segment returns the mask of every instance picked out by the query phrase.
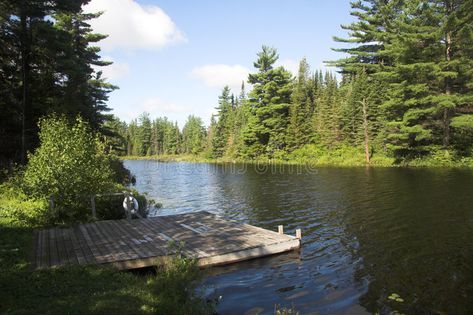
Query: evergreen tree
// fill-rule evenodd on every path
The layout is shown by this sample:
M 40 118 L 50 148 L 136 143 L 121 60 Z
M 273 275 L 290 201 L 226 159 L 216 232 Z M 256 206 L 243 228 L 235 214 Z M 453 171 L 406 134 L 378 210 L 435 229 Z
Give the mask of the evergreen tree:
M 278 58 L 277 50 L 268 46 L 263 46 L 261 51 L 257 54 L 258 58 L 254 65 L 258 72 L 249 75 L 248 82 L 253 85 L 253 90 L 250 92 L 248 101 L 249 113 L 248 123 L 244 132 L 245 154 L 250 157 L 266 154 L 271 157 L 276 151 L 285 149 L 287 144 L 287 128 L 288 124 L 289 108 L 291 101 L 291 74 L 282 67 L 274 68 L 274 64 Z
M 105 37 L 93 33 L 86 21 L 99 16 L 94 14 L 82 14 L 81 6 L 89 1 L 57 0 L 48 1 L 26 0 L 17 1 L 5 0 L 0 3 L 0 48 L 1 62 L 0 105 L 1 109 L 0 120 L 0 137 L 11 150 L 2 151 L 3 159 L 16 159 L 25 162 L 26 152 L 34 149 L 38 145 L 37 124 L 39 118 L 52 112 L 62 113 L 72 120 L 79 114 L 97 131 L 106 118 L 102 113 L 108 110 L 105 104 L 108 94 L 114 88 L 107 83 L 92 69 L 92 65 L 99 66 L 108 64 L 101 61 L 98 53 L 100 49 L 90 46 Z
M 332 49 L 335 51 L 340 52 L 350 55 L 346 58 L 330 62 L 329 64 L 340 67 L 342 72 L 354 74 L 359 73 L 363 69 L 369 73 L 374 73 L 379 71 L 381 66 L 388 66 L 392 64 L 392 60 L 387 56 L 383 54 L 384 47 L 388 43 L 390 38 L 389 33 L 395 23 L 397 16 L 402 8 L 402 1 L 367 0 L 351 1 L 351 10 L 350 14 L 356 18 L 356 21 L 347 25 L 341 25 L 342 29 L 349 31 L 350 38 L 333 37 L 336 42 L 351 44 L 349 48 Z
M 213 138 L 214 140 L 216 130 L 217 122 L 213 113 L 210 120 L 210 124 L 207 129 L 207 135 L 205 143 L 205 153 L 207 157 L 211 158 L 213 155 Z
M 216 109 L 218 110 L 218 119 L 213 137 L 212 143 L 213 151 L 213 157 L 217 158 L 223 156 L 227 147 L 228 142 L 230 134 L 232 127 L 232 115 L 234 104 L 234 99 L 228 86 L 225 86 L 222 91 L 222 93 L 219 97 L 219 105 Z
M 298 74 L 292 94 L 292 103 L 290 109 L 290 119 L 288 139 L 289 146 L 293 150 L 299 148 L 303 145 L 308 143 L 311 136 L 312 129 L 311 122 L 311 117 L 313 113 L 313 101 L 314 97 L 313 92 L 314 92 L 312 83 L 310 79 L 310 68 L 305 58 L 300 61 Z
M 197 154 L 202 152 L 204 148 L 205 130 L 203 123 L 201 118 L 191 115 L 188 118 L 186 123 L 183 128 L 182 133 L 182 144 L 183 148 L 182 149 L 183 153 Z
M 137 147 L 137 151 L 138 155 L 142 156 L 151 155 L 151 132 L 152 134 L 151 125 L 151 121 L 148 113 L 144 112 L 145 113 L 142 113 L 138 119 L 139 125 L 138 133 L 137 135 L 139 142 L 139 147 Z
M 471 41 L 471 28 L 460 16 L 471 14 L 463 11 L 466 7 L 464 1 L 416 1 L 407 2 L 398 20 L 396 33 L 391 35 L 391 43 L 386 46 L 385 54 L 390 55 L 396 63 L 381 73 L 389 85 L 389 98 L 384 104 L 389 114 L 389 138 L 391 147 L 397 155 L 411 157 L 429 153 L 436 146 L 447 148 L 451 145 L 451 121 L 454 116 L 459 117 L 463 115 L 462 110 L 470 108 L 473 94 L 467 86 L 471 85 L 472 73 L 471 51 L 463 41 Z

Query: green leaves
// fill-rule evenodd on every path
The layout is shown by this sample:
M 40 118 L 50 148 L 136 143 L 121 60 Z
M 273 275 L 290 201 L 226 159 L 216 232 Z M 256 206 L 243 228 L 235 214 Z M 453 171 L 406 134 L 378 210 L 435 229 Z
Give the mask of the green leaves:
M 40 147 L 31 155 L 23 176 L 23 182 L 24 188 L 28 195 L 32 197 L 47 200 L 52 197 L 55 203 L 54 212 L 48 214 L 49 223 L 67 223 L 86 220 L 89 214 L 89 205 L 90 195 L 114 191 L 116 186 L 112 179 L 113 175 L 108 157 L 104 154 L 104 147 L 97 136 L 90 129 L 89 125 L 79 118 L 71 125 L 64 117 L 51 116 L 40 121 Z
M 401 298 L 399 294 L 395 293 L 392 293 L 389 297 L 388 295 L 388 299 L 396 302 L 403 303 L 404 301 L 405 300 Z

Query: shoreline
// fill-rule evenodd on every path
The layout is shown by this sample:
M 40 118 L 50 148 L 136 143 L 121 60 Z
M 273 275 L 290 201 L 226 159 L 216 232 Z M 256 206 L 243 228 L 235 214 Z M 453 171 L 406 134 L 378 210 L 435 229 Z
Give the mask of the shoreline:
M 198 163 L 221 164 L 261 164 L 265 165 L 269 164 L 280 165 L 298 165 L 316 167 L 345 167 L 392 168 L 413 168 L 420 169 L 424 168 L 463 169 L 473 170 L 473 163 L 465 163 L 459 162 L 451 163 L 433 163 L 428 160 L 423 160 L 419 159 L 410 161 L 406 163 L 394 164 L 394 159 L 385 157 L 378 159 L 373 159 L 373 163 L 359 162 L 348 161 L 342 158 L 337 160 L 327 160 L 325 156 L 323 161 L 303 159 L 290 159 L 286 160 L 280 159 L 250 159 L 228 158 L 220 158 L 216 159 L 203 157 L 198 155 L 153 155 L 149 156 L 118 156 L 121 161 L 130 160 L 148 160 L 162 162 L 177 162 Z

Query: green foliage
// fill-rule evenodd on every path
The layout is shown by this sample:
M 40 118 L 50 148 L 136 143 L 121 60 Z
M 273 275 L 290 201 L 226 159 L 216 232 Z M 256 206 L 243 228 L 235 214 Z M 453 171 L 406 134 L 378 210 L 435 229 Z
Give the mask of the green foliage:
M 26 153 L 35 149 L 39 143 L 37 124 L 40 118 L 53 112 L 64 115 L 71 119 L 80 114 L 94 130 L 99 130 L 102 123 L 108 118 L 105 114 L 109 109 L 106 105 L 108 94 L 116 88 L 105 81 L 97 67 L 111 64 L 100 59 L 100 49 L 94 45 L 107 36 L 93 33 L 89 21 L 96 18 L 101 14 L 84 14 L 81 7 L 86 4 L 87 0 L 69 1 L 4 0 L 0 5 L 0 148 L 0 163 L 7 161 L 19 161 L 26 164 Z
M 247 98 L 243 84 L 240 97 L 236 98 L 228 87 L 224 88 L 218 100 L 217 114 L 212 116 L 201 153 L 206 158 L 229 160 L 240 159 L 248 160 L 275 159 L 283 161 L 306 160 L 315 153 L 322 154 L 311 162 L 342 165 L 430 165 L 461 166 L 470 165 L 473 152 L 473 70 L 473 32 L 470 22 L 473 18 L 471 1 L 416 0 L 400 1 L 360 0 L 351 2 L 352 15 L 357 20 L 341 27 L 348 32 L 348 38 L 335 38 L 337 42 L 346 43 L 348 48 L 335 49 L 348 57 L 328 63 L 338 67 L 342 76 L 338 78 L 331 72 L 311 71 L 305 58 L 301 61 L 299 71 L 295 79 L 283 67 L 274 67 L 278 57 L 277 49 L 263 46 L 254 63 L 255 71 L 247 78 L 252 87 Z M 138 132 L 147 124 L 132 122 L 128 127 L 128 154 L 141 156 L 179 154 L 199 151 L 189 149 L 189 135 L 180 135 L 177 127 L 156 128 L 151 153 L 136 149 L 142 145 Z
M 300 62 L 299 71 L 292 94 L 292 102 L 289 115 L 290 119 L 288 134 L 288 144 L 290 149 L 294 149 L 299 148 L 303 145 L 309 143 L 312 131 L 313 131 L 311 124 L 311 118 L 314 110 L 315 96 L 317 92 L 317 85 L 310 77 L 310 68 L 305 58 Z
M 326 165 L 349 166 L 361 166 L 366 165 L 363 148 L 345 145 L 341 145 L 336 147 L 328 147 L 321 145 L 307 145 L 295 150 L 289 154 L 287 158 L 289 161 L 303 164 Z M 381 153 L 376 153 L 372 159 L 371 165 L 376 166 L 388 166 L 393 164 L 394 159 L 387 156 Z
M 401 298 L 399 294 L 395 293 L 393 293 L 387 298 L 390 300 L 395 301 L 401 303 L 405 302 L 403 301 L 405 300 Z
M 182 133 L 182 152 L 185 154 L 197 154 L 201 153 L 204 149 L 204 145 L 205 139 L 206 134 L 202 119 L 191 114 L 188 118 L 186 123 L 183 128 Z
M 168 262 L 158 267 L 156 273 L 156 277 L 149 280 L 148 283 L 152 289 L 152 291 L 160 301 L 164 301 L 160 305 L 159 314 L 213 314 L 213 310 L 208 303 L 197 295 L 196 290 L 198 284 L 201 278 L 201 274 L 195 259 L 184 258 L 179 255 Z M 176 306 L 180 309 L 176 313 Z
M 473 53 L 471 43 L 473 36 L 471 28 L 472 12 L 471 2 L 458 0 L 452 1 L 428 1 L 422 0 L 404 1 L 391 1 L 365 0 L 352 3 L 352 15 L 358 19 L 351 24 L 341 27 L 350 31 L 350 39 L 335 38 L 337 41 L 354 44 L 349 48 L 338 50 L 350 54 L 347 58 L 332 63 L 341 67 L 344 73 L 358 74 L 364 68 L 375 83 L 380 86 L 382 92 L 374 104 L 384 116 L 378 129 L 377 133 L 386 139 L 386 147 L 395 154 L 399 161 L 413 159 L 433 153 L 440 144 L 447 150 L 453 149 L 464 155 L 468 155 L 470 138 L 467 132 L 458 127 L 465 118 L 471 114 L 473 94 L 471 83 L 473 77 L 472 66 Z
M 48 214 L 48 222 L 56 224 L 87 220 L 90 213 L 90 195 L 100 193 L 114 191 L 117 186 L 112 179 L 114 175 L 108 158 L 105 154 L 103 146 L 99 139 L 82 119 L 78 118 L 74 124 L 69 124 L 66 119 L 53 116 L 40 120 L 40 146 L 29 158 L 29 162 L 23 175 L 23 187 L 28 196 L 35 198 L 48 199 L 52 196 L 55 205 L 52 212 Z
M 248 122 L 243 133 L 245 147 L 244 152 L 247 157 L 256 157 L 263 154 L 271 157 L 275 151 L 285 149 L 287 144 L 287 132 L 290 102 L 291 104 L 292 82 L 291 74 L 282 67 L 274 68 L 274 63 L 278 60 L 278 55 L 276 49 L 267 46 L 263 46 L 254 65 L 258 72 L 249 75 L 248 82 L 253 85 L 253 89 L 249 94 L 248 104 L 249 112 Z
M 234 104 L 233 100 L 234 98 L 229 87 L 225 86 L 223 89 L 222 93 L 219 97 L 219 105 L 217 109 L 218 111 L 218 120 L 215 126 L 215 133 L 212 141 L 213 157 L 218 158 L 223 156 L 227 147 L 229 139 L 230 134 L 232 130 L 233 123 L 234 117 L 233 113 L 234 111 Z
M 47 270 L 35 271 L 30 271 L 29 258 L 33 241 L 33 232 L 31 228 L 11 222 L 3 217 L 0 211 L 0 275 L 0 289 L 1 293 L 0 313 L 11 314 L 161 314 L 212 314 L 212 307 L 193 292 L 199 277 L 194 261 L 182 258 L 170 263 L 158 271 L 156 275 L 137 274 L 128 272 L 121 272 L 113 268 L 76 266 L 55 268 Z
M 41 198 L 32 198 L 28 196 L 12 182 L 8 182 L 0 185 L 0 217 L 7 218 L 22 226 L 41 226 L 46 223 L 45 220 L 47 217 L 48 205 L 45 199 Z

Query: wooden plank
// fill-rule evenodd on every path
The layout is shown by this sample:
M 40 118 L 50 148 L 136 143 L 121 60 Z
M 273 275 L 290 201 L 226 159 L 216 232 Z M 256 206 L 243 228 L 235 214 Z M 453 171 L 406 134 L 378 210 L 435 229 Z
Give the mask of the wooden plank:
M 233 263 L 245 260 L 272 255 L 300 248 L 300 240 L 295 239 L 289 241 L 273 244 L 268 245 L 261 247 L 253 248 L 215 256 L 203 258 L 198 260 L 198 265 L 202 267 L 206 267 L 225 264 Z
M 116 221 L 110 221 L 112 226 L 116 229 L 122 233 L 124 240 L 123 240 L 129 247 L 133 248 L 140 257 L 151 257 L 155 255 L 155 253 L 152 248 L 149 248 L 147 244 L 138 244 L 140 245 L 133 244 L 131 240 L 135 238 L 135 235 L 133 229 L 129 228 L 127 228 L 128 226 L 124 224 L 120 224 Z
M 162 264 L 166 261 L 172 258 L 170 257 L 172 256 L 161 256 L 157 257 L 152 257 L 134 260 L 115 262 L 114 262 L 110 264 L 120 270 L 136 269 L 141 268 L 155 266 Z
M 160 256 L 166 254 L 165 249 L 166 244 L 166 240 L 161 237 L 153 231 L 147 227 L 144 223 L 146 219 L 144 220 L 138 220 L 132 221 L 124 220 L 120 222 L 125 226 L 128 227 L 128 231 L 135 236 L 133 239 L 138 242 L 137 246 L 141 246 L 150 252 L 148 256 Z
M 69 263 L 69 257 L 67 251 L 67 247 L 65 243 L 65 238 L 63 232 L 66 229 L 58 228 L 56 231 L 56 241 L 58 249 L 59 259 L 59 265 L 64 265 Z
M 108 262 L 118 261 L 122 260 L 125 255 L 123 253 L 119 253 L 115 251 L 114 246 L 107 241 L 107 238 L 103 231 L 98 228 L 96 223 L 87 224 L 88 229 L 92 236 L 100 241 L 95 243 L 100 244 L 99 248 L 104 258 Z
M 56 241 L 56 228 L 52 228 L 54 229 L 49 229 L 49 240 L 50 260 L 50 265 L 51 267 L 59 265 L 59 261 L 60 262 L 58 255 L 59 257 Z
M 207 212 L 198 212 L 145 219 L 100 221 L 81 225 L 68 229 L 53 229 L 38 231 L 35 236 L 35 251 L 32 258 L 37 268 L 43 268 L 66 264 L 110 264 L 120 269 L 129 269 L 145 267 L 155 265 L 168 258 L 175 252 L 167 248 L 169 240 L 175 241 L 179 247 L 181 241 L 185 244 L 182 250 L 184 255 L 198 258 L 199 266 L 207 266 L 223 264 L 279 253 L 296 249 L 300 247 L 300 240 L 301 232 L 297 231 L 298 238 L 286 235 L 230 220 L 226 220 Z
M 214 230 L 210 232 L 198 234 L 199 233 L 195 233 L 186 239 L 186 240 L 190 245 L 197 246 L 203 251 L 209 255 L 210 253 L 220 251 L 222 245 L 221 243 L 235 236 L 235 232 L 239 232 L 240 234 L 246 232 L 242 229 L 230 231 L 231 227 L 227 225 L 220 230 Z M 160 217 L 160 221 L 165 225 L 167 225 L 169 230 L 175 230 L 179 228 L 179 225 L 175 222 L 166 217 Z M 244 242 L 247 246 L 255 236 L 253 233 L 253 235 L 249 235 L 242 240 L 240 236 L 240 241 L 235 245 L 241 247 Z M 226 241 L 227 245 L 232 245 L 227 241 Z M 198 219 L 203 219 L 201 215 Z M 184 221 L 182 220 L 176 222 L 178 223 Z M 186 222 L 190 224 L 187 220 L 183 222 Z
M 43 230 L 41 234 L 41 268 L 46 268 L 50 267 L 49 252 L 48 232 L 47 230 Z
M 80 248 L 84 255 L 84 257 L 89 264 L 97 264 L 98 262 L 95 258 L 95 257 L 86 240 L 79 226 L 75 226 L 73 229 L 73 235 L 72 233 L 73 240 L 75 239 L 78 241 Z
M 64 236 L 66 240 L 67 251 L 69 259 L 69 263 L 74 264 L 80 264 L 79 260 L 74 249 L 74 246 L 71 235 L 73 232 L 74 231 L 70 228 L 64 230 Z
M 66 234 L 68 229 L 64 228 L 60 228 L 57 233 L 60 240 L 59 244 L 62 244 L 62 249 L 63 257 L 61 263 L 62 264 L 73 264 L 74 258 L 75 255 L 71 255 L 70 250 L 71 249 L 70 242 L 67 235 Z
M 167 234 L 169 232 L 163 227 L 156 224 L 153 220 L 149 219 L 144 220 L 140 221 L 142 228 L 146 230 L 148 233 L 153 234 L 159 239 L 161 243 L 162 255 L 168 255 L 175 254 L 175 249 L 169 247 L 170 242 L 175 242 L 179 243 L 180 240 Z M 186 255 L 193 255 L 194 253 L 185 246 L 183 250 Z
M 200 248 L 196 246 L 191 246 L 190 242 L 198 239 L 199 234 L 193 232 L 189 230 L 185 230 L 181 228 L 180 231 L 162 220 L 161 221 L 155 218 L 146 220 L 145 224 L 149 225 L 153 229 L 159 231 L 160 235 L 168 240 L 171 238 L 171 240 L 176 242 L 179 247 L 182 243 L 184 244 L 183 249 L 183 254 L 189 257 L 196 257 L 194 256 L 203 257 L 210 255 L 204 251 Z
M 205 211 L 202 212 L 206 215 L 202 215 L 201 217 L 204 222 L 211 222 L 212 226 L 216 226 L 220 225 L 222 227 L 226 226 L 226 228 L 232 227 L 236 228 L 238 227 L 252 233 L 257 233 L 268 237 L 272 240 L 279 241 L 281 240 L 281 236 L 287 240 L 293 239 L 294 237 L 287 235 L 280 235 L 276 232 L 265 229 L 247 224 L 231 220 L 223 219 L 218 216 Z
M 92 232 L 94 236 L 101 240 L 100 243 L 104 253 L 110 257 L 111 261 L 116 261 L 125 260 L 128 258 L 126 254 L 117 249 L 114 242 L 109 242 L 113 239 L 108 240 L 109 238 L 102 226 L 98 226 L 99 222 L 89 224 L 89 227 Z
M 42 249 L 41 236 L 42 232 L 40 229 L 39 231 L 35 231 L 35 251 L 34 264 L 34 268 L 41 268 L 41 253 Z
M 225 252 L 230 252 L 238 249 L 251 247 L 260 244 L 254 242 L 253 239 L 257 239 L 254 234 L 240 235 L 239 239 L 235 241 L 235 235 L 233 235 L 229 232 L 211 231 L 213 232 L 199 234 L 195 233 L 189 238 L 185 239 L 187 245 L 197 252 L 198 257 L 206 257 Z M 180 227 L 176 223 L 165 220 L 158 220 L 157 222 L 167 225 L 170 230 L 176 229 Z M 246 232 L 241 230 L 238 232 Z M 163 219 L 163 217 L 159 218 Z
M 198 219 L 205 221 L 205 225 L 209 226 L 213 224 L 210 223 L 219 222 L 211 227 L 218 227 L 214 230 L 205 234 L 206 239 L 213 239 L 212 243 L 214 244 L 212 251 L 232 251 L 238 248 L 246 248 L 261 245 L 261 237 L 240 224 L 233 224 L 220 220 L 211 220 L 216 217 L 207 215 L 205 219 L 201 215 Z
M 106 262 L 106 258 L 102 256 L 102 254 L 97 247 L 88 232 L 85 226 L 86 225 L 80 225 L 78 226 L 87 245 L 90 250 L 91 251 L 94 258 L 97 263 L 101 264 Z
M 256 229 L 258 230 L 251 229 L 249 225 L 243 224 L 236 222 L 232 221 L 224 220 L 214 215 L 205 212 L 205 215 L 201 215 L 198 219 L 205 223 L 199 222 L 199 223 L 214 227 L 215 233 L 222 232 L 222 237 L 226 237 L 231 239 L 235 237 L 235 233 L 238 233 L 239 239 L 245 238 L 247 242 L 251 242 L 256 241 L 256 245 L 262 240 L 254 237 L 256 236 L 254 235 L 265 236 L 265 241 L 267 238 L 267 242 L 273 241 L 277 242 L 281 241 L 281 236 L 274 232 L 262 229 Z M 164 217 L 160 217 L 166 220 L 170 218 Z M 283 239 L 288 239 L 289 241 L 290 237 L 285 238 L 285 235 Z M 182 220 L 177 222 L 183 222 Z
M 127 244 L 123 242 L 121 235 L 112 230 L 106 221 L 102 221 L 96 223 L 97 228 L 102 231 L 109 240 L 113 248 L 118 254 L 122 256 L 122 260 L 138 259 L 141 256 L 134 251 L 133 251 L 132 247 L 128 246 Z
M 95 259 L 94 261 L 92 254 L 87 254 L 85 249 L 79 241 L 76 235 L 76 231 L 74 228 L 70 228 L 69 231 L 69 235 L 71 242 L 74 254 L 77 260 L 78 264 L 82 265 L 95 263 Z
M 191 231 L 185 230 L 181 228 L 180 231 L 160 220 L 153 218 L 142 222 L 147 225 L 154 231 L 159 231 L 158 234 L 166 240 L 166 245 L 167 251 L 174 254 L 176 249 L 172 248 L 169 248 L 169 242 L 175 242 L 176 244 L 181 250 L 183 254 L 189 257 L 203 256 L 207 256 L 208 254 L 199 248 L 194 246 L 190 246 L 189 240 L 199 234 L 197 234 Z

